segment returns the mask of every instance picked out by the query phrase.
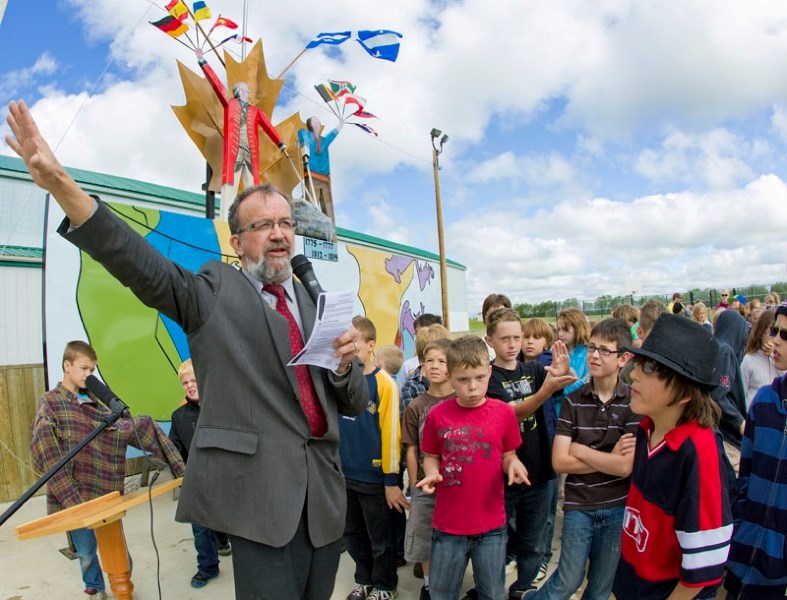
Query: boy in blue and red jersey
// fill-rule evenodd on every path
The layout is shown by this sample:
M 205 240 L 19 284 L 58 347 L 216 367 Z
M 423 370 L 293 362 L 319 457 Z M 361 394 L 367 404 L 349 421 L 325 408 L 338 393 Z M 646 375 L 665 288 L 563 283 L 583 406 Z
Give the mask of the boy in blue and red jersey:
M 714 366 L 719 350 L 713 335 L 700 325 L 678 315 L 662 314 L 641 348 L 624 348 L 634 354 L 635 367 L 632 372 L 631 409 L 644 416 L 637 433 L 633 469 L 624 518 L 620 560 L 613 588 L 616 598 L 654 600 L 705 597 L 721 582 L 728 554 L 732 532 L 732 519 L 729 505 L 727 471 L 721 458 L 722 450 L 713 431 L 720 419 L 720 410 L 707 393 L 715 386 Z

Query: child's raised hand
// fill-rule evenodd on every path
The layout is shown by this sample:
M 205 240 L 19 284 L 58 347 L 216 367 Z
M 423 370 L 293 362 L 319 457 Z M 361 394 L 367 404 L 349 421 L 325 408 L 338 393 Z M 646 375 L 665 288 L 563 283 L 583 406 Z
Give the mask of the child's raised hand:
M 438 473 L 424 477 L 421 481 L 416 483 L 416 487 L 420 487 L 425 494 L 435 494 L 437 484 L 443 481 L 442 475 Z
M 558 340 L 553 343 L 551 348 L 552 354 L 552 363 L 550 367 L 546 367 L 546 370 L 557 376 L 567 375 L 570 371 L 570 365 L 568 351 L 566 345 L 562 341 Z

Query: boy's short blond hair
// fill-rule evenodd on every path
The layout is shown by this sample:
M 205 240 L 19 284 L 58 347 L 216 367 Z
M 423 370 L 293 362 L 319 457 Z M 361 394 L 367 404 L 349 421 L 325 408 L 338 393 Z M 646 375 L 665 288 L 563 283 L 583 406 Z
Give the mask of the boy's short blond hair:
M 404 355 L 402 350 L 397 346 L 393 344 L 389 344 L 381 347 L 376 352 L 376 357 L 383 370 L 392 376 L 396 376 L 401 369 L 404 361 Z
M 80 354 L 95 363 L 97 362 L 97 354 L 94 348 L 86 342 L 79 340 L 74 340 L 67 343 L 64 350 L 62 362 L 66 362 L 73 363 Z
M 179 380 L 184 375 L 189 373 L 194 374 L 194 368 L 193 370 L 192 360 L 189 358 L 181 364 L 178 370 L 178 374 Z
M 418 330 L 415 341 L 416 353 L 420 364 L 423 363 L 425 356 L 425 348 L 428 343 L 437 339 L 451 339 L 451 335 L 448 329 L 443 326 L 443 325 L 435 323 L 427 327 L 423 327 Z
M 486 343 L 480 338 L 474 335 L 464 335 L 452 341 L 446 352 L 447 369 L 450 375 L 457 368 L 467 367 L 468 368 L 473 368 L 490 364 L 489 353 Z
M 661 301 L 651 299 L 640 307 L 639 322 L 639 326 L 645 334 L 648 334 L 653 328 L 658 317 L 662 314 L 667 312 L 666 306 Z
M 424 360 L 426 359 L 426 355 L 432 350 L 436 350 L 440 352 L 445 356 L 447 356 L 448 349 L 453 341 L 446 338 L 440 338 L 427 343 L 424 349 Z
M 367 342 L 372 341 L 376 341 L 377 337 L 376 327 L 372 321 L 366 317 L 358 315 L 352 318 L 352 325 L 359 333 L 362 341 Z
M 531 318 L 522 323 L 522 329 L 523 337 L 529 337 L 542 338 L 546 340 L 546 346 L 550 347 L 554 340 L 554 335 L 552 327 L 544 320 L 540 318 Z
M 639 311 L 633 306 L 629 304 L 622 304 L 613 308 L 611 315 L 614 318 L 623 320 L 630 327 L 639 321 Z
M 504 322 L 515 322 L 519 323 L 521 329 L 521 319 L 518 313 L 514 310 L 510 308 L 499 308 L 488 314 L 486 321 L 486 332 L 488 336 L 492 336 L 495 332 L 499 323 Z

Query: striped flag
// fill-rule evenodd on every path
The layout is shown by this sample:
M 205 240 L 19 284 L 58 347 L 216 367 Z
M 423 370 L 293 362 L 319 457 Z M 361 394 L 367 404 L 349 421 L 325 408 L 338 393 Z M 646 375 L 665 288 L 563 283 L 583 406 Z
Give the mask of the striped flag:
M 166 5 L 165 9 L 169 12 L 172 17 L 181 21 L 185 20 L 189 15 L 188 7 L 184 4 L 182 0 L 172 0 Z
M 378 137 L 378 133 L 372 128 L 369 126 L 365 124 L 359 123 L 349 123 L 347 124 L 353 125 L 366 132 L 376 137 Z
M 193 3 L 193 8 L 192 10 L 195 22 L 211 18 L 211 12 L 209 8 L 204 0 L 198 0 Z
M 316 90 L 323 100 L 327 103 L 337 100 L 337 98 L 329 87 L 324 84 L 319 84 L 314 86 Z
M 189 29 L 188 25 L 178 19 L 168 15 L 160 20 L 150 23 L 165 33 L 174 38 L 176 38 L 188 31 Z
M 386 60 L 393 62 L 396 61 L 399 50 L 399 38 L 403 38 L 402 34 L 391 30 L 381 30 L 358 30 L 356 39 L 359 43 L 369 55 L 375 58 Z
M 351 35 L 351 31 L 342 31 L 344 32 L 320 33 L 310 42 L 306 45 L 306 49 L 311 49 L 321 45 L 338 45 L 350 39 Z

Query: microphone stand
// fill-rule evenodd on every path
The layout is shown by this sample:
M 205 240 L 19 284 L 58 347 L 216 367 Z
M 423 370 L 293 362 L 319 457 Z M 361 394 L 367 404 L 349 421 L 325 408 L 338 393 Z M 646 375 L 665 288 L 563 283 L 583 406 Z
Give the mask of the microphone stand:
M 94 439 L 108 427 L 116 422 L 122 415 L 118 412 L 113 412 L 103 418 L 101 423 L 84 439 L 74 447 L 59 461 L 55 464 L 15 502 L 0 516 L 0 527 L 66 464 Z

